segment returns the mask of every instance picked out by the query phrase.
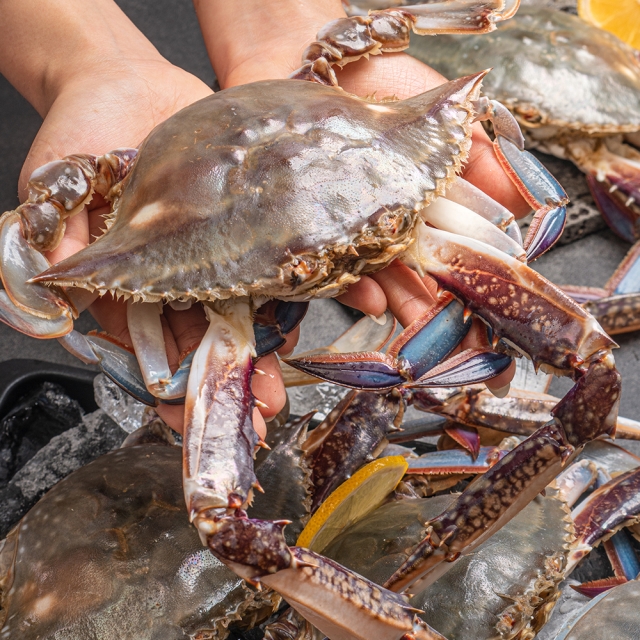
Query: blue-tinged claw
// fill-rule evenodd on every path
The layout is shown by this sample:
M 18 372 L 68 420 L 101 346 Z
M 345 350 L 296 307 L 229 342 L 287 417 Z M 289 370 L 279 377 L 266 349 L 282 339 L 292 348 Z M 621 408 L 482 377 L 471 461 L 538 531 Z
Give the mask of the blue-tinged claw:
M 527 236 L 527 245 L 526 249 L 528 262 L 531 262 L 544 253 L 554 245 L 561 235 L 564 229 L 566 221 L 566 206 L 563 205 L 549 210 L 543 209 L 538 212 L 531 223 L 530 230 Z
M 377 352 L 360 352 L 362 353 L 342 354 L 314 355 L 283 360 L 290 366 L 315 377 L 340 385 L 359 390 L 387 390 L 404 384 L 407 380 L 398 369 L 393 359 Z
M 499 135 L 495 141 L 499 159 L 521 193 L 534 210 L 538 209 L 546 205 L 559 205 L 568 203 L 568 196 L 560 184 L 536 157 L 526 151 L 521 151 L 513 142 Z M 506 160 L 507 166 L 503 165 Z
M 640 292 L 640 242 L 637 242 L 628 252 L 611 277 L 604 287 L 609 295 L 628 294 Z
M 408 465 L 407 474 L 418 474 L 429 475 L 459 473 L 484 473 L 509 452 L 494 446 L 481 446 L 475 459 L 468 451 L 457 449 L 431 452 L 417 458 L 407 458 Z
M 158 400 L 147 389 L 136 356 L 114 340 L 102 335 L 93 335 L 89 334 L 86 338 L 99 360 L 100 367 L 104 374 L 131 396 L 146 405 L 153 406 L 158 405 Z
M 638 216 L 638 206 L 637 201 L 640 188 L 637 176 L 629 182 L 616 177 L 615 171 L 607 174 L 605 181 L 599 181 L 595 175 L 587 175 L 587 180 L 593 197 L 603 217 L 609 226 L 615 233 L 628 242 L 632 243 L 640 238 L 640 220 Z
M 569 201 L 566 193 L 558 182 L 537 158 L 528 152 L 522 150 L 510 140 L 498 134 L 493 144 L 498 160 L 524 198 L 536 213 L 524 244 L 529 260 L 533 260 L 551 247 L 561 235 L 566 220 L 566 205 Z
M 275 351 L 286 343 L 285 336 L 295 329 L 303 319 L 308 309 L 309 302 L 301 302 L 275 301 L 266 304 L 255 314 L 253 327 L 256 343 L 256 349 L 257 357 L 261 357 Z
M 633 580 L 637 578 L 640 573 L 640 562 L 639 562 L 627 531 L 621 530 L 604 543 L 604 547 L 611 564 L 617 577 L 622 577 L 628 580 Z
M 464 307 L 451 294 L 445 293 L 431 310 L 411 324 L 390 346 L 388 350 L 388 356 L 394 358 L 401 362 L 409 380 L 415 380 L 432 369 L 453 351 L 466 335 L 471 327 L 471 318 L 464 319 Z
M 512 361 L 511 357 L 486 349 L 468 349 L 438 366 L 408 386 L 413 387 L 449 387 L 480 383 L 497 376 L 508 368 Z
M 183 404 L 187 391 L 187 385 L 193 359 L 195 354 L 195 350 L 189 353 L 181 362 L 178 369 L 173 375 L 169 381 L 165 383 L 162 392 L 157 395 L 160 401 L 166 404 Z

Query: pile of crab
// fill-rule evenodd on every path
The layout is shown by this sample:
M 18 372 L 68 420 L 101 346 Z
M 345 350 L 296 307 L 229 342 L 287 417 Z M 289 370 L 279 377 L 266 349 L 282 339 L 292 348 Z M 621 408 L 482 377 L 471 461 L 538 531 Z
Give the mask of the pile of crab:
M 50 490 L 0 544 L 0 638 L 94 640 L 119 639 L 264 637 L 273 640 L 318 640 L 325 637 L 274 592 L 239 577 L 202 546 L 197 532 L 188 522 L 180 481 L 182 452 L 166 426 L 156 417 L 128 437 L 122 447 L 77 470 Z M 445 395 L 419 389 L 415 400 L 422 403 L 430 395 L 438 419 L 401 424 L 408 395 L 350 391 L 319 425 L 311 422 L 312 414 L 286 421 L 282 414 L 270 426 L 267 449 L 259 453 L 255 469 L 263 489 L 247 512 L 249 517 L 286 519 L 285 539 L 323 554 L 325 566 L 341 565 L 371 581 L 371 594 L 377 598 L 375 584 L 392 586 L 430 528 L 445 514 L 455 513 L 472 487 L 489 479 L 532 429 L 532 422 L 544 422 L 555 399 L 540 391 L 515 390 L 500 400 L 478 387 L 448 388 Z M 444 568 L 413 587 L 411 597 L 396 596 L 396 607 L 430 625 L 429 637 L 454 639 L 533 638 L 549 620 L 566 578 L 601 542 L 612 565 L 611 578 L 572 586 L 593 600 L 577 611 L 564 628 L 555 628 L 548 638 L 581 638 L 586 626 L 594 639 L 631 637 L 640 627 L 634 603 L 640 567 L 628 534 L 640 519 L 640 458 L 605 438 L 588 443 L 577 458 L 500 530 L 469 553 L 445 563 Z M 371 502 L 365 488 L 359 495 L 366 508 L 350 507 L 339 521 L 326 519 L 321 527 L 311 526 L 327 503 L 364 470 L 387 463 L 400 469 L 388 489 Z M 337 342 L 378 342 L 382 332 L 367 317 Z M 640 438 L 640 425 L 624 419 L 619 423 L 626 437 Z M 466 432 L 465 447 L 453 446 L 451 437 Z M 423 437 L 441 434 L 438 450 Z
M 175 571 L 163 557 L 163 573 L 144 602 L 117 596 L 122 575 L 137 581 L 152 574 L 150 554 L 136 555 L 127 532 L 147 527 L 147 518 L 182 511 L 174 496 L 154 488 L 147 503 L 135 499 L 133 447 L 112 455 L 122 461 L 112 490 L 108 465 L 99 466 L 93 500 L 74 493 L 98 529 L 119 568 L 109 570 L 107 585 L 95 586 L 100 563 L 91 547 L 77 554 L 90 566 L 88 574 L 72 569 L 74 535 L 61 538 L 67 583 L 78 584 L 83 637 L 106 637 L 113 628 L 107 613 L 128 626 L 148 621 L 147 637 L 168 637 L 153 625 L 173 624 L 192 637 L 213 637 L 220 632 L 194 593 L 204 569 L 223 570 L 225 585 L 210 588 L 209 605 L 240 588 L 241 602 L 223 604 L 224 611 L 270 608 L 279 593 L 295 611 L 276 624 L 295 638 L 298 614 L 332 640 L 422 640 L 445 637 L 418 614 L 430 604 L 411 605 L 407 588 L 418 598 L 478 554 L 482 545 L 547 503 L 538 495 L 595 441 L 616 431 L 621 384 L 611 351 L 616 345 L 590 313 L 527 265 L 556 242 L 564 226 L 567 198 L 561 186 L 525 148 L 518 123 L 503 104 L 480 96 L 483 70 L 402 101 L 378 103 L 349 96 L 338 87 L 333 68 L 367 55 L 408 48 L 411 29 L 420 34 L 486 32 L 516 11 L 518 0 L 450 0 L 338 20 L 325 26 L 304 53 L 303 66 L 287 80 L 271 80 L 228 89 L 189 106 L 157 127 L 138 149 L 120 149 L 102 156 L 75 155 L 43 166 L 30 177 L 28 201 L 0 218 L 0 319 L 32 337 L 54 338 L 146 403 L 185 402 L 183 481 L 187 518 L 208 550 L 175 556 Z M 352 466 L 343 472 L 329 447 L 357 461 L 374 452 L 407 403 L 447 411 L 459 399 L 463 413 L 475 402 L 491 401 L 474 386 L 504 371 L 516 356 L 527 356 L 537 368 L 575 380 L 564 399 L 550 401 L 522 429 L 527 437 L 510 450 L 482 448 L 474 427 L 448 427 L 447 434 L 468 446 L 476 460 L 494 463 L 456 496 L 443 499 L 431 510 L 382 517 L 393 527 L 407 517 L 415 521 L 415 531 L 392 554 L 383 543 L 384 571 L 370 558 L 361 563 L 332 545 L 319 551 L 295 545 L 272 503 L 261 513 L 253 494 L 264 487 L 254 469 L 254 449 L 260 442 L 251 424 L 255 402 L 250 385 L 255 358 L 275 350 L 302 318 L 309 298 L 337 296 L 362 276 L 387 266 L 396 259 L 438 283 L 436 306 L 405 329 L 383 353 L 355 345 L 350 351 L 307 354 L 288 361 L 297 371 L 355 389 L 336 414 L 362 416 L 353 425 L 384 423 L 366 446 L 326 442 L 321 428 L 302 444 L 327 468 L 311 470 L 313 510 Z M 62 515 L 65 494 L 50 493 L 54 517 L 38 505 L 7 538 L 2 552 L 4 637 L 23 637 L 38 624 L 71 624 L 72 611 L 43 559 L 25 564 L 27 550 L 47 555 L 58 549 L 44 540 L 74 521 Z M 524 243 L 511 213 L 458 176 L 469 154 L 473 121 L 491 121 L 496 155 L 536 214 Z M 506 633 L 532 633 L 565 567 L 568 524 L 555 501 L 561 544 L 536 569 L 534 582 L 498 613 Z M 96 192 L 113 203 L 107 232 L 84 250 L 51 267 L 44 254 L 60 242 L 66 218 L 80 211 Z M 172 376 L 165 351 L 161 319 L 163 303 L 179 310 L 192 303 L 203 304 L 210 324 L 205 336 Z M 73 329 L 73 319 L 95 296 L 108 293 L 128 299 L 129 346 L 103 335 L 84 336 Z M 484 344 L 449 357 L 469 331 L 472 315 L 486 324 Z M 131 498 L 135 514 L 100 503 L 119 492 Z M 590 532 L 581 542 L 583 550 L 595 543 Z M 142 466 L 153 457 L 136 450 Z M 284 483 L 295 492 L 300 487 L 287 476 Z M 160 538 L 179 534 L 172 524 Z M 105 592 L 114 598 L 104 610 Z M 276 496 L 264 486 L 267 501 Z

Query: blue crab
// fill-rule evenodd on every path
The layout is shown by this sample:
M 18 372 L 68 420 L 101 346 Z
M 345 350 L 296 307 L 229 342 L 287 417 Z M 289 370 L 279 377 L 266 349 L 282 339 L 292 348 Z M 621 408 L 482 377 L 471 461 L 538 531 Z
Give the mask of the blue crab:
M 522 9 L 517 16 L 486 38 L 446 36 L 432 46 L 415 40 L 409 53 L 433 66 L 447 77 L 456 77 L 480 66 L 495 68 L 483 88 L 486 95 L 503 102 L 514 114 L 523 129 L 529 146 L 573 162 L 585 173 L 595 201 L 607 223 L 620 236 L 629 242 L 639 239 L 640 184 L 640 60 L 636 51 L 611 34 L 595 27 L 570 14 L 538 6 L 529 6 Z
M 443 573 L 459 555 L 470 552 L 532 499 L 586 441 L 614 430 L 621 383 L 610 351 L 615 345 L 590 315 L 525 264 L 550 247 L 563 228 L 567 196 L 554 178 L 526 151 L 518 124 L 502 104 L 478 96 L 485 71 L 458 79 L 408 100 L 381 103 L 362 100 L 340 91 L 332 68 L 370 54 L 407 49 L 410 33 L 486 32 L 516 11 L 517 0 L 453 0 L 335 21 L 325 26 L 305 52 L 302 67 L 287 80 L 273 80 L 232 88 L 196 102 L 158 126 L 137 150 L 116 150 L 103 156 L 75 155 L 43 166 L 30 177 L 28 201 L 0 220 L 0 317 L 15 328 L 40 338 L 57 337 L 84 361 L 96 363 L 127 388 L 139 392 L 150 401 L 181 401 L 185 393 L 184 488 L 188 515 L 213 553 L 246 580 L 272 587 L 332 639 L 440 638 L 411 611 L 400 591 L 413 582 L 424 583 Z M 311 551 L 286 545 L 282 523 L 248 518 L 245 511 L 258 484 L 253 468 L 253 449 L 259 442 L 250 420 L 255 403 L 250 385 L 254 356 L 269 351 L 291 324 L 289 311 L 312 297 L 337 295 L 364 274 L 383 268 L 397 258 L 447 289 L 434 309 L 405 330 L 386 355 L 320 356 L 294 362 L 295 366 L 345 384 L 380 390 L 408 384 L 447 385 L 482 381 L 507 367 L 517 350 L 557 373 L 574 377 L 576 385 L 554 409 L 552 420 L 499 461 L 428 527 L 428 535 L 385 589 Z M 468 155 L 473 120 L 492 121 L 496 155 L 537 214 L 523 248 L 510 213 L 457 177 Z M 171 378 L 159 321 L 163 302 L 179 308 L 197 301 L 203 303 L 210 325 L 201 343 Z M 54 247 L 63 233 L 66 218 L 80 210 L 95 192 L 113 203 L 107 232 L 89 247 L 51 267 L 41 253 Z M 128 322 L 135 355 L 105 338 L 73 332 L 73 318 L 94 293 L 128 297 Z M 464 352 L 432 372 L 434 366 L 449 355 L 468 330 L 472 313 L 491 325 L 493 346 Z M 253 316 L 270 298 L 279 301 L 256 330 Z

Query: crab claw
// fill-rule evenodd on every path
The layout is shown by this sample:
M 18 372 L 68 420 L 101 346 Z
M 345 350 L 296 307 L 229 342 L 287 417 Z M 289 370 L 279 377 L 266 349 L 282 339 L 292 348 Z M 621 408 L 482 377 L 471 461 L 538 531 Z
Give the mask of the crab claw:
M 294 561 L 292 567 L 264 577 L 261 581 L 282 595 L 289 604 L 321 631 L 333 640 L 439 640 L 446 640 L 441 634 L 426 625 L 416 614 L 417 610 L 409 606 L 407 598 L 389 591 L 330 560 L 300 547 L 293 547 L 291 551 Z M 326 613 L 331 611 L 331 619 Z
M 256 355 L 261 357 L 275 351 L 285 344 L 286 340 L 285 336 L 294 330 L 302 321 L 307 312 L 309 303 L 305 302 L 272 301 L 262 306 L 257 312 L 254 318 L 254 331 L 256 343 Z
M 566 206 L 569 200 L 563 188 L 544 166 L 531 154 L 524 150 L 524 140 L 518 123 L 509 110 L 499 102 L 482 96 L 475 104 L 477 114 L 476 120 L 490 120 L 495 134 L 494 147 L 497 158 L 505 171 L 525 199 L 535 211 L 535 215 L 524 243 L 528 261 L 532 261 L 548 250 L 559 238 L 564 228 L 566 220 Z
M 582 558 L 590 552 L 592 548 L 615 533 L 620 528 L 636 523 L 640 520 L 640 469 L 634 469 L 618 476 L 595 491 L 577 507 L 573 510 L 572 514 L 577 541 L 568 558 L 567 575 L 571 572 Z
M 461 341 L 469 330 L 471 321 L 461 305 L 449 294 L 444 293 L 434 307 L 415 321 L 392 342 L 386 355 L 375 352 L 317 355 L 304 356 L 285 360 L 287 364 L 312 376 L 351 388 L 381 391 L 404 385 L 411 387 L 446 387 L 483 382 L 500 374 L 511 364 L 511 357 L 486 349 L 469 349 L 437 366 L 439 362 L 449 355 Z
M 570 146 L 571 157 L 586 174 L 589 186 L 595 201 L 605 220 L 614 232 L 628 242 L 634 242 L 640 238 L 640 153 L 633 147 L 613 138 L 591 140 L 579 140 Z
M 510 366 L 512 361 L 511 357 L 486 348 L 480 349 L 468 349 L 438 365 L 422 376 L 415 382 L 407 386 L 411 387 L 449 387 L 474 384 L 490 379 L 502 373 Z

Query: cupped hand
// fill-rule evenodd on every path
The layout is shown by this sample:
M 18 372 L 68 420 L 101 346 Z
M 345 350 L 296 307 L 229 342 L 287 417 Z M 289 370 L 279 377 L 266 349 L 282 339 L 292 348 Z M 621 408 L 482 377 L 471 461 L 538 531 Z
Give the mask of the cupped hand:
M 222 88 L 260 80 L 286 77 L 299 67 L 304 49 L 313 41 L 318 30 L 331 20 L 345 16 L 339 0 L 294 1 L 264 2 L 260 0 L 245 0 L 243 12 L 232 11 L 226 2 L 216 0 L 194 0 L 210 57 Z M 374 316 L 379 316 L 388 308 L 404 327 L 424 314 L 435 304 L 437 288 L 435 282 L 427 277 L 423 279 L 396 260 L 388 267 L 351 285 L 346 293 L 339 298 L 342 302 Z M 445 78 L 416 59 L 403 53 L 387 54 L 362 59 L 336 70 L 340 86 L 348 92 L 363 97 L 374 96 L 379 99 L 393 96 L 402 99 L 424 92 L 445 82 Z M 492 144 L 480 123 L 475 123 L 473 132 L 471 153 L 463 172 L 465 178 L 520 217 L 527 214 L 530 209 L 501 167 L 494 153 Z M 488 388 L 498 390 L 508 385 L 515 371 L 515 365 L 511 365 L 507 370 L 487 383 Z M 468 348 L 476 345 L 483 339 L 479 320 L 459 348 Z
M 24 165 L 21 176 L 21 194 L 25 196 L 25 184 L 34 169 L 52 160 L 74 153 L 102 154 L 118 147 L 136 147 L 156 125 L 186 106 L 212 93 L 211 89 L 196 77 L 174 66 L 160 56 L 152 53 L 148 58 L 127 61 L 122 59 L 105 61 L 98 69 L 86 69 L 83 75 L 66 83 L 50 106 Z M 179 355 L 200 342 L 208 325 L 201 305 L 194 305 L 190 310 L 177 312 L 165 305 L 162 320 L 169 363 L 173 372 L 177 368 Z M 110 211 L 108 205 L 96 196 L 86 209 L 68 220 L 65 235 L 59 247 L 48 255 L 50 262 L 55 263 L 82 249 L 95 237 L 101 235 L 104 225 L 102 216 Z M 262 359 L 259 366 L 267 375 L 255 376 L 253 388 L 256 397 L 268 406 L 254 415 L 254 425 L 262 436 L 266 431 L 264 419 L 276 414 L 284 404 L 286 396 L 276 357 L 272 355 Z M 92 304 L 90 311 L 103 329 L 126 344 L 131 344 L 126 317 L 126 304 L 107 295 Z M 158 412 L 169 425 L 178 431 L 182 430 L 184 406 L 159 405 Z

